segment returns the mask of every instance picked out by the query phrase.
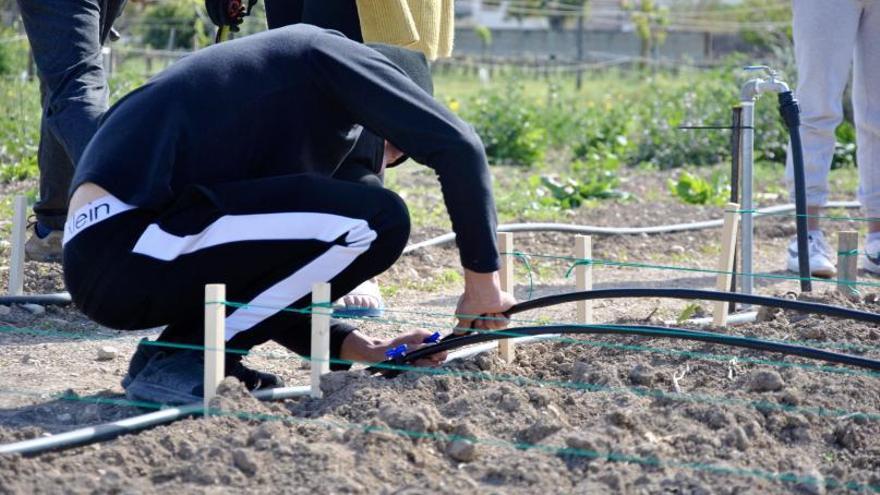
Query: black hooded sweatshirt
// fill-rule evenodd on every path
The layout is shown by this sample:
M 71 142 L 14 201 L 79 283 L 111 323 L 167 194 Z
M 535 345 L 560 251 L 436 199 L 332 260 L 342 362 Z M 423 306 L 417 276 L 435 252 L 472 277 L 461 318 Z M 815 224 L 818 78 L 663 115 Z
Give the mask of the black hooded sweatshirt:
M 410 80 L 404 72 L 379 52 L 335 33 L 302 24 L 273 30 L 206 48 L 185 57 L 112 106 L 77 167 L 71 190 L 88 181 L 97 184 L 128 204 L 160 213 L 187 187 L 307 172 L 331 177 L 357 141 L 363 127 L 386 139 L 408 155 L 436 171 L 458 243 L 463 267 L 479 272 L 497 271 L 500 261 L 495 242 L 496 216 L 486 156 L 480 139 L 470 127 Z

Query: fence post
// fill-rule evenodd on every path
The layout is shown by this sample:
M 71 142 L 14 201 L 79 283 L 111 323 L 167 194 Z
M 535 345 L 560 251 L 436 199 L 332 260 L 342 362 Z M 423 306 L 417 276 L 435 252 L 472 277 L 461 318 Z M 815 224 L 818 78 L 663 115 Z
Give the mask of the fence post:
M 593 286 L 592 281 L 592 275 L 593 269 L 591 264 L 580 264 L 575 267 L 576 287 L 578 291 L 585 291 L 592 290 Z M 579 235 L 576 237 L 575 256 L 578 261 L 583 260 L 591 260 L 592 254 L 591 236 Z M 582 300 L 576 303 L 577 307 L 577 322 L 580 324 L 593 324 L 593 305 L 592 301 Z
M 859 292 L 854 283 L 857 279 L 857 267 L 859 235 L 857 231 L 840 231 L 838 235 L 838 292 L 848 297 L 858 296 Z
M 498 232 L 498 248 L 501 255 L 501 260 L 500 281 L 501 289 L 511 294 L 514 294 L 514 257 L 513 252 L 514 248 L 513 239 L 513 234 L 506 232 Z M 512 337 L 498 340 L 498 346 L 502 359 L 507 363 L 511 363 L 514 358 L 514 343 Z
M 24 278 L 25 245 L 27 202 L 25 196 L 19 195 L 14 198 L 14 213 L 12 225 L 12 231 L 10 261 L 8 284 L 8 293 L 12 296 L 18 296 L 23 294 Z
M 216 394 L 217 388 L 225 375 L 225 297 L 225 284 L 210 284 L 205 286 L 204 329 L 205 333 L 204 344 L 204 388 L 203 392 L 205 415 L 209 413 L 209 402 Z
M 739 216 L 739 204 L 735 203 L 728 203 L 724 215 L 723 231 L 722 235 L 721 254 L 718 265 L 718 271 L 716 287 L 717 291 L 726 291 L 730 288 L 734 267 L 734 257 L 737 235 L 737 228 Z M 728 301 L 716 301 L 714 309 L 714 317 L 713 324 L 723 326 L 727 324 L 728 310 Z
M 329 305 L 331 301 L 331 290 L 330 283 L 314 283 L 312 291 L 311 336 L 311 371 L 310 382 L 311 386 L 310 397 L 319 398 L 323 396 L 320 386 L 322 375 L 330 372 L 330 354 L 329 350 L 330 342 L 330 318 L 332 311 Z

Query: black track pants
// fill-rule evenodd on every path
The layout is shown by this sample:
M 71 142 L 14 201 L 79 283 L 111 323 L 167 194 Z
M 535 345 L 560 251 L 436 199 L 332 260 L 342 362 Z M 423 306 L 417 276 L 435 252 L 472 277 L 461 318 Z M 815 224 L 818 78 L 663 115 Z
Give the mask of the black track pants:
M 248 349 L 272 339 L 305 356 L 310 350 L 309 316 L 281 309 L 309 307 L 312 283 L 330 281 L 333 299 L 339 298 L 366 280 L 383 272 L 399 257 L 409 236 L 409 216 L 404 203 L 397 195 L 385 189 L 311 175 L 293 175 L 191 188 L 159 216 L 136 208 L 91 225 L 66 243 L 64 254 L 65 280 L 77 306 L 96 322 L 117 329 L 139 329 L 168 325 L 159 339 L 172 342 L 199 344 L 203 341 L 204 285 L 214 283 L 227 284 L 226 335 L 228 347 Z M 336 324 L 331 332 L 331 355 L 338 357 L 341 344 L 352 328 Z

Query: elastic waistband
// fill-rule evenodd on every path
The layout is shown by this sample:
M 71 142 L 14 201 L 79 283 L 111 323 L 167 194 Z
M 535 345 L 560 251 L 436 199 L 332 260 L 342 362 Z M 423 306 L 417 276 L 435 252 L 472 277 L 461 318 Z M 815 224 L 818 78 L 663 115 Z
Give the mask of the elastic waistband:
M 64 230 L 63 245 L 66 244 L 81 232 L 98 223 L 119 214 L 137 208 L 123 202 L 114 196 L 107 195 L 90 202 L 80 208 L 66 221 Z

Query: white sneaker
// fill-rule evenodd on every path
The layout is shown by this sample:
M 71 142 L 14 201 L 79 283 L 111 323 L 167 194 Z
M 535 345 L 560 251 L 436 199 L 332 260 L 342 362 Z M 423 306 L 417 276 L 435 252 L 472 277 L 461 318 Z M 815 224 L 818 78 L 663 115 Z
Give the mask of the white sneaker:
M 809 255 L 809 261 L 811 276 L 826 278 L 830 278 L 836 275 L 836 268 L 833 261 L 834 256 L 833 252 L 825 241 L 823 234 L 820 232 L 816 234 L 810 234 L 808 242 Z M 799 273 L 797 238 L 794 238 L 789 245 L 787 260 L 788 270 L 795 273 Z M 878 271 L 880 273 L 880 265 L 877 265 Z
M 867 243 L 863 257 L 863 268 L 868 271 L 875 274 L 880 274 L 880 241 L 872 241 L 874 242 Z

